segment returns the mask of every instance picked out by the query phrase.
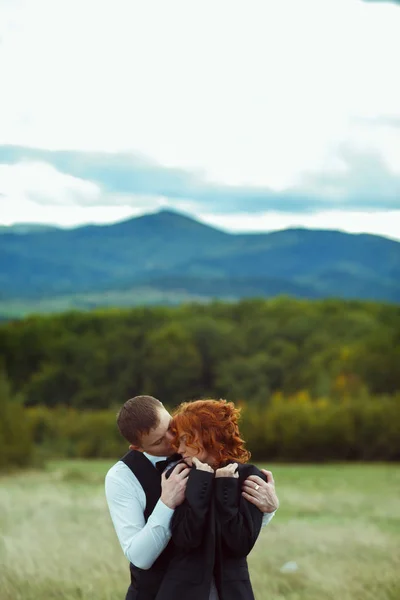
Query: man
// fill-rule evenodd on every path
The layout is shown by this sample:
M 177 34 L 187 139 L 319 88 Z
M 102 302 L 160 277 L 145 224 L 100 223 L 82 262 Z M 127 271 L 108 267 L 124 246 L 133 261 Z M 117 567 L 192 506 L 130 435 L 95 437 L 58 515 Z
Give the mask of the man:
M 168 479 L 165 474 L 168 463 L 175 464 L 181 457 L 175 454 L 171 445 L 173 436 L 170 430 L 171 416 L 159 400 L 150 396 L 138 396 L 127 401 L 118 413 L 117 423 L 121 433 L 129 443 L 130 451 L 108 471 L 105 482 L 106 496 L 112 520 L 120 543 L 125 555 L 130 562 L 131 581 L 126 600 L 134 600 L 140 596 L 140 600 L 154 600 L 157 594 L 158 588 L 167 569 L 171 550 L 169 543 L 171 537 L 170 524 L 174 509 L 184 501 L 188 475 L 190 471 L 184 463 L 177 465 Z M 271 472 L 263 470 L 268 482 L 256 476 L 249 477 L 244 483 L 242 492 L 245 498 L 256 506 L 264 513 L 263 524 L 268 524 L 279 505 L 274 486 L 274 482 Z

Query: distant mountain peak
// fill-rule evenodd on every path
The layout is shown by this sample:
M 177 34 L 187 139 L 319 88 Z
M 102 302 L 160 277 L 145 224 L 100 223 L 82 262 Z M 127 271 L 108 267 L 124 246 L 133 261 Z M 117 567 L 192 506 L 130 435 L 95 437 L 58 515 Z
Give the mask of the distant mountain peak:
M 128 228 L 140 226 L 156 227 L 173 229 L 191 231 L 207 231 L 211 234 L 222 236 L 227 236 L 229 234 L 209 224 L 201 222 L 194 216 L 166 207 L 162 208 L 155 212 L 147 213 L 122 221 L 117 224 L 119 227 Z
M 176 216 L 190 218 L 189 215 L 186 215 L 176 210 L 169 207 L 161 207 L 159 210 L 152 214 L 164 214 L 176 217 Z
M 154 212 L 144 214 L 136 218 L 141 218 L 145 217 L 153 220 L 166 219 L 170 219 L 175 221 L 188 222 L 188 221 L 200 224 L 196 217 L 170 208 L 165 208 L 163 207 L 158 210 Z
M 272 296 L 287 293 L 304 297 L 336 297 L 359 298 L 400 302 L 400 243 L 376 236 L 358 235 L 333 231 L 322 231 L 297 228 L 268 233 L 237 234 L 221 231 L 180 212 L 165 208 L 158 211 L 109 225 L 94 225 L 71 229 L 62 229 L 30 235 L 0 235 L 0 285 L 3 298 L 34 301 L 40 297 L 62 296 L 66 294 L 89 294 L 104 290 L 151 288 L 161 294 L 184 293 L 184 298 Z M 149 291 L 148 302 L 154 296 Z
M 193 221 L 197 222 L 195 217 L 170 208 L 166 208 L 162 207 L 159 210 L 141 215 L 136 218 L 146 218 L 154 220 L 165 219 L 181 220 L 189 221 Z

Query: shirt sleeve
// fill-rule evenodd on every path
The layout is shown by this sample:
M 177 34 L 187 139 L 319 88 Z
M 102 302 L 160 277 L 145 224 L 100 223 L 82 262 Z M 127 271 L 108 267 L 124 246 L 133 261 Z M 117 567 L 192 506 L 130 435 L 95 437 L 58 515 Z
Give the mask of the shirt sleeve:
M 263 516 L 262 523 L 261 527 L 263 528 L 267 526 L 275 515 L 276 511 L 271 512 L 273 513 L 264 513 Z
M 135 566 L 145 570 L 150 568 L 166 547 L 171 538 L 170 523 L 174 511 L 159 500 L 146 524 L 144 516 L 146 498 L 142 488 L 133 474 L 122 471 L 107 474 L 105 482 L 106 497 L 112 521 L 122 549 L 127 559 Z

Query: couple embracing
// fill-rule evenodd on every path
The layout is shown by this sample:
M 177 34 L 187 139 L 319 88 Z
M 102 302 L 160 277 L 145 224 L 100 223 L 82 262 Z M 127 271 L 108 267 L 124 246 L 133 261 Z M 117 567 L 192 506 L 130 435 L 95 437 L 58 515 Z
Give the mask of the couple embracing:
M 278 506 L 272 474 L 247 463 L 251 455 L 246 449 L 238 427 L 239 410 L 231 403 L 224 400 L 200 400 L 180 405 L 171 417 L 159 400 L 150 396 L 138 396 L 127 401 L 118 413 L 117 422 L 120 432 L 130 444 L 130 451 L 109 470 L 105 481 L 106 496 L 112 520 L 123 551 L 130 562 L 131 582 L 125 600 L 254 600 L 246 558 L 253 547 L 262 527 L 268 524 Z

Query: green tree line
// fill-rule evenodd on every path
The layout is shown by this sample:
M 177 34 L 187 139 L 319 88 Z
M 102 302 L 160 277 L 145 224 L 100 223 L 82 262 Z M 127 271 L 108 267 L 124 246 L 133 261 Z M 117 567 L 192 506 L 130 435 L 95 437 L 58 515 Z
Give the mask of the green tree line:
M 307 393 L 301 392 L 288 398 L 277 393 L 265 407 L 241 403 L 242 411 L 241 432 L 254 459 L 262 461 L 269 460 L 318 462 L 328 460 L 400 460 L 400 395 L 389 397 L 354 399 L 335 401 L 324 399 L 311 400 Z M 83 411 L 73 408 L 60 407 L 55 409 L 44 407 L 26 408 L 25 420 L 31 433 L 32 440 L 41 457 L 96 458 L 117 458 L 126 452 L 128 444 L 120 435 L 116 426 L 116 412 L 111 410 Z
M 50 407 L 62 405 L 85 409 L 102 409 L 119 404 L 140 391 L 157 396 L 169 406 L 196 397 L 217 396 L 233 400 L 265 404 L 276 391 L 287 396 L 306 389 L 312 397 L 368 394 L 373 396 L 384 394 L 392 395 L 400 390 L 400 306 L 333 300 L 311 302 L 281 298 L 272 300 L 252 300 L 229 304 L 187 305 L 176 308 L 142 308 L 85 313 L 75 312 L 8 322 L 0 326 L 0 345 L 3 365 L 14 391 L 23 394 L 27 406 L 44 405 Z
M 271 300 L 249 300 L 233 303 L 191 304 L 174 308 L 152 307 L 31 317 L 0 324 L 1 367 L 6 375 L 0 397 L 0 412 L 4 423 L 21 422 L 20 440 L 28 437 L 36 448 L 62 456 L 116 456 L 126 448 L 115 427 L 116 409 L 128 398 L 139 393 L 153 394 L 171 408 L 183 401 L 203 397 L 223 397 L 243 405 L 243 429 L 250 449 L 256 457 L 287 460 L 348 459 L 398 459 L 399 420 L 400 408 L 400 306 L 342 300 L 304 301 L 286 298 Z M 0 448 L 12 445 L 8 424 L 0 427 Z

